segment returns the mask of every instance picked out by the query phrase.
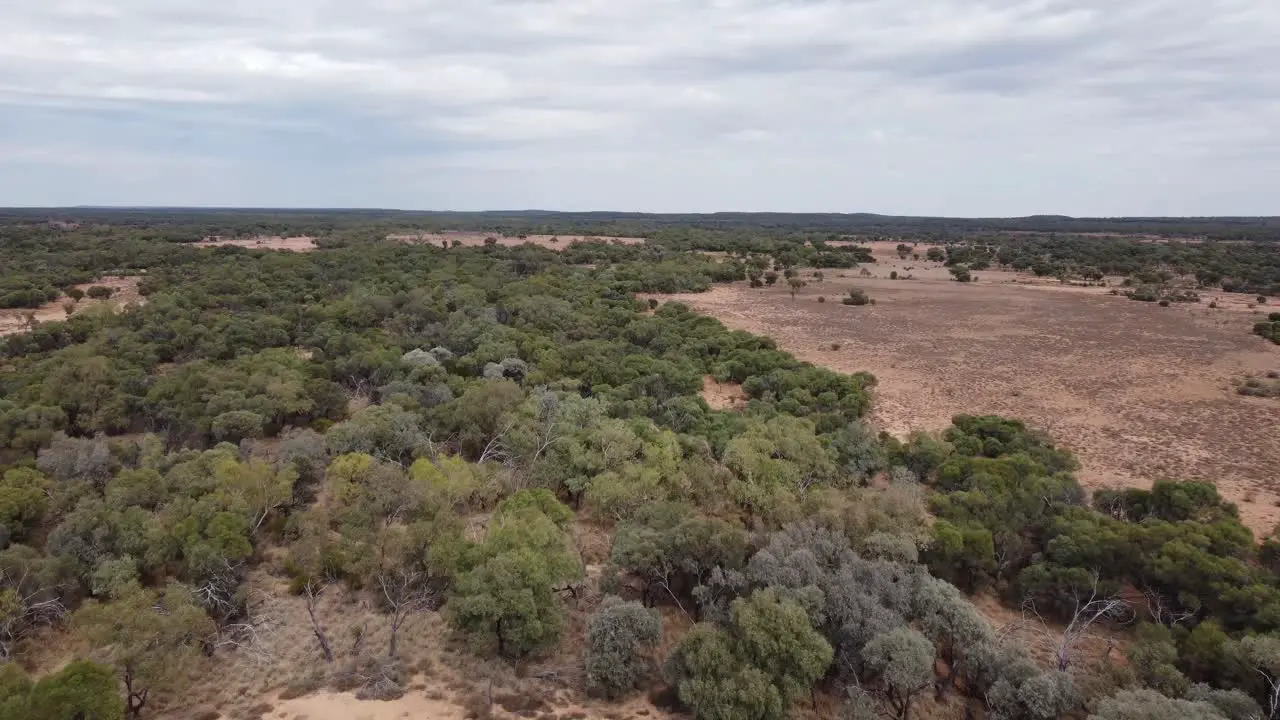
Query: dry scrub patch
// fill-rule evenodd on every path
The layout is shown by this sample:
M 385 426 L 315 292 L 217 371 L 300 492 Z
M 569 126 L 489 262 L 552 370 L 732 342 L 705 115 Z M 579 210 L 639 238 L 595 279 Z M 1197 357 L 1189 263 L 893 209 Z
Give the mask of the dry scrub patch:
M 872 420 L 891 433 L 943 429 L 955 414 L 997 414 L 1020 419 L 1045 430 L 1080 457 L 1085 486 L 1145 486 L 1161 478 L 1213 480 L 1229 500 L 1240 504 L 1243 518 L 1256 533 L 1268 533 L 1280 519 L 1275 469 L 1280 466 L 1280 408 L 1236 394 L 1231 379 L 1275 369 L 1280 349 L 1249 334 L 1250 317 L 1210 310 L 1205 301 L 1189 308 L 1164 308 L 1107 294 L 1106 289 L 1019 283 L 1027 277 L 1000 271 L 978 271 L 979 283 L 963 284 L 946 279 L 940 264 L 883 257 L 881 262 L 866 266 L 876 277 L 859 277 L 858 270 L 827 271 L 825 283 L 812 282 L 793 300 L 784 288 L 750 289 L 745 283 L 717 286 L 707 293 L 670 296 L 721 320 L 729 327 L 768 336 L 801 359 L 844 372 L 869 371 L 878 378 Z M 850 308 L 830 301 L 853 286 L 863 288 L 878 304 Z M 916 280 L 888 280 L 889 271 L 909 267 Z
M 494 233 L 472 232 L 442 232 L 438 233 L 404 234 L 389 235 L 387 239 L 412 244 L 426 244 L 440 246 L 446 242 L 450 247 L 456 242 L 467 247 L 484 246 L 488 238 L 493 238 L 497 245 L 510 247 L 531 244 L 554 250 L 563 249 L 575 242 L 602 242 L 620 244 L 644 244 L 646 239 L 634 237 L 567 235 L 529 235 L 522 237 L 509 237 Z
M 360 700 L 352 686 L 365 668 L 386 658 L 390 619 L 376 610 L 368 593 L 351 592 L 338 583 L 327 588 L 318 599 L 317 617 L 324 626 L 335 655 L 333 664 L 325 664 L 308 619 L 304 598 L 288 594 L 286 581 L 266 569 L 281 562 L 282 552 L 251 573 L 247 581 L 252 616 L 264 620 L 258 646 L 245 648 L 223 647 L 204 665 L 184 696 L 155 716 L 168 720 L 186 720 L 199 710 L 212 711 L 225 720 L 252 717 L 275 720 L 399 720 L 403 718 L 519 718 L 610 720 L 618 718 L 657 719 L 670 717 L 653 706 L 642 692 L 619 704 L 588 700 L 580 690 L 582 639 L 587 615 L 598 605 L 599 593 L 589 587 L 576 598 L 565 595 L 566 625 L 563 641 L 548 656 L 520 663 L 478 657 L 448 630 L 441 613 L 429 612 L 414 616 L 399 630 L 398 650 L 404 694 L 393 700 Z
M 109 298 L 98 300 L 85 297 L 75 303 L 71 314 L 77 314 L 99 307 L 109 307 L 114 311 L 131 304 L 142 305 L 145 301 L 138 292 L 139 277 L 105 276 L 92 282 L 75 286 L 86 293 L 90 287 L 99 286 L 111 288 L 113 292 Z M 23 332 L 29 329 L 28 316 L 33 317 L 37 323 L 65 321 L 69 316 L 64 305 L 73 301 L 63 294 L 57 299 L 38 308 L 14 308 L 0 309 L 0 337 Z
M 296 252 L 308 252 L 317 249 L 314 238 L 305 236 L 291 237 L 269 236 L 258 236 L 249 238 L 236 238 L 212 237 L 193 244 L 198 247 L 234 246 L 250 249 L 258 249 L 281 250 Z

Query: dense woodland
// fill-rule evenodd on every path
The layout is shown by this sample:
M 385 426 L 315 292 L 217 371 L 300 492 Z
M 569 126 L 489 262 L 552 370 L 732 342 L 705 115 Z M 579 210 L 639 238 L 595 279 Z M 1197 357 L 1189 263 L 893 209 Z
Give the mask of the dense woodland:
M 393 630 L 362 690 L 377 698 L 405 693 L 409 671 L 397 644 L 421 613 L 439 613 L 470 652 L 518 665 L 567 645 L 582 648 L 580 692 L 614 700 L 648 690 L 665 705 L 705 720 L 783 719 L 814 705 L 817 694 L 840 698 L 843 717 L 909 719 L 924 701 L 1000 720 L 1195 718 L 1214 720 L 1280 719 L 1280 540 L 1254 537 L 1210 483 L 1166 481 L 1149 489 L 1084 493 L 1071 455 L 1014 419 L 958 416 L 946 432 L 895 439 L 866 425 L 874 377 L 839 374 L 798 362 L 767 339 L 731 330 L 676 303 L 642 303 L 635 293 L 692 291 L 796 267 L 848 267 L 864 255 L 786 230 L 654 227 L 645 246 L 579 243 L 559 253 L 533 246 L 464 248 L 401 244 L 380 239 L 406 218 L 390 214 L 84 212 L 58 213 L 59 227 L 20 212 L 0 227 L 5 302 L 16 308 L 42 303 L 105 274 L 138 274 L 145 303 L 118 314 L 99 307 L 3 340 L 0 354 L 0 718 L 144 718 L 180 708 L 184 682 L 215 657 L 248 645 L 245 584 L 255 572 L 282 575 L 311 612 L 317 667 L 332 665 L 336 650 L 312 601 L 337 587 L 366 595 Z M 1011 237 L 991 257 L 1013 265 L 1026 256 L 1131 274 L 1171 267 L 1192 275 L 1223 261 L 1219 282 L 1274 283 L 1275 246 L 1215 243 L 1171 244 Z M 310 253 L 191 247 L 185 241 L 229 231 L 318 234 L 321 249 Z M 1046 646 L 1031 649 L 998 632 L 970 602 L 982 593 L 1043 623 Z M 611 545 L 600 577 L 588 578 L 572 532 L 584 524 L 607 531 Z M 32 644 L 71 635 L 85 655 L 55 670 L 33 664 Z M 698 395 L 706 376 L 742 385 L 747 408 L 715 411 Z M 1126 635 L 1126 657 L 1086 671 L 1085 639 Z M 661 611 L 693 621 L 664 657 Z M 568 621 L 580 594 L 604 595 L 577 635 Z M 951 246 L 956 263 L 974 263 L 975 242 Z M 586 220 L 523 215 L 529 226 Z M 482 536 L 466 533 L 468 518 L 488 517 Z M 717 260 L 687 249 L 733 251 Z

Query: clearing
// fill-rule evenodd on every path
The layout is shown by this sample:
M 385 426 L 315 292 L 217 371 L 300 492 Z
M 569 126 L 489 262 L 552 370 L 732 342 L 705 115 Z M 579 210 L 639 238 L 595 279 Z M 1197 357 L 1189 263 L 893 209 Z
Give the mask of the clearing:
M 251 249 L 263 249 L 282 250 L 296 252 L 308 252 L 316 249 L 315 238 L 306 236 L 287 237 L 273 236 L 258 236 L 249 238 L 239 238 L 211 237 L 193 244 L 198 247 L 236 246 Z
M 785 285 L 753 290 L 744 283 L 715 286 L 707 293 L 666 296 L 719 319 L 730 327 L 768 336 L 798 358 L 843 372 L 868 371 L 877 376 L 872 422 L 899 437 L 913 430 L 942 430 L 955 414 L 996 414 L 1021 419 L 1050 433 L 1055 441 L 1076 453 L 1083 465 L 1079 476 L 1085 487 L 1148 486 L 1157 478 L 1213 480 L 1256 533 L 1267 535 L 1280 520 L 1280 487 L 1274 470 L 1280 466 L 1280 402 L 1237 395 L 1233 384 L 1241 375 L 1280 370 L 1280 347 L 1250 334 L 1250 327 L 1263 310 L 1248 308 L 1245 297 L 1206 293 L 1203 302 L 1165 308 L 1109 294 L 1106 288 L 1073 286 L 1005 271 L 976 271 L 978 283 L 955 283 L 939 263 L 898 259 L 892 243 L 876 243 L 872 249 L 881 262 L 849 270 L 827 270 L 821 284 L 802 271 L 808 283 L 793 301 Z M 874 306 L 844 307 L 839 299 L 856 285 L 877 301 Z M 888 280 L 890 270 L 916 279 Z M 1207 308 L 1217 298 L 1220 309 Z
M 468 247 L 483 246 L 486 239 L 492 237 L 502 246 L 518 246 L 530 243 L 550 249 L 564 249 L 574 242 L 585 241 L 592 241 L 623 244 L 643 244 L 646 239 L 635 237 L 565 235 L 554 236 L 550 235 L 503 236 L 496 233 L 450 231 L 452 232 L 389 235 L 387 239 L 407 243 L 440 245 L 443 241 L 451 245 L 455 242 Z
M 96 307 L 108 306 L 115 310 L 130 304 L 141 304 L 146 301 L 138 292 L 139 277 L 105 276 L 93 282 L 75 286 L 86 293 L 89 288 L 96 285 L 110 288 L 114 291 L 108 299 L 96 300 L 86 296 L 76 303 L 71 314 L 78 314 Z M 37 323 L 65 321 L 69 316 L 63 304 L 72 301 L 65 295 L 38 308 L 14 308 L 0 309 L 0 337 L 24 332 L 31 327 L 29 318 Z

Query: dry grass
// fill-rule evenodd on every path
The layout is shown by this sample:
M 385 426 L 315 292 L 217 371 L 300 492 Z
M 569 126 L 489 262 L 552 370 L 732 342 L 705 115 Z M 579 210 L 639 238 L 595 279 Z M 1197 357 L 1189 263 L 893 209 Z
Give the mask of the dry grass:
M 317 614 L 326 629 L 336 657 L 332 664 L 325 664 L 308 621 L 303 600 L 288 594 L 285 580 L 270 573 L 275 560 L 269 560 L 247 580 L 256 615 L 268 621 L 256 652 L 240 649 L 223 649 L 194 676 L 186 694 L 156 707 L 156 717 L 174 720 L 191 718 L 193 710 L 212 711 L 225 720 L 259 717 L 272 720 L 322 720 L 428 718 L 566 718 L 574 715 L 591 720 L 667 717 L 640 695 L 620 704 L 585 700 L 581 670 L 581 643 L 587 617 L 599 602 L 599 593 L 589 582 L 576 599 L 565 594 L 567 622 L 563 641 L 550 655 L 516 664 L 475 655 L 466 644 L 451 634 L 438 612 L 413 617 L 400 631 L 396 691 L 373 686 L 386 662 L 389 625 L 365 594 L 332 585 L 320 597 Z M 594 546 L 602 530 L 585 526 L 574 532 L 589 554 L 599 554 Z
M 1077 287 L 1008 272 L 979 271 L 980 283 L 954 283 L 940 263 L 897 259 L 892 242 L 872 246 L 880 262 L 866 267 L 877 277 L 859 279 L 857 270 L 829 271 L 824 285 L 804 288 L 795 300 L 782 288 L 751 289 L 744 283 L 716 287 L 707 293 L 672 296 L 734 328 L 769 336 L 799 358 L 843 372 L 870 371 L 878 378 L 872 420 L 893 434 L 944 428 L 955 413 L 996 414 L 1019 418 L 1045 430 L 1080 457 L 1085 486 L 1145 486 L 1160 478 L 1210 480 L 1241 509 L 1244 520 L 1257 532 L 1269 532 L 1280 519 L 1275 469 L 1280 463 L 1275 402 L 1237 395 L 1231 379 L 1276 368 L 1280 349 L 1249 334 L 1255 313 L 1242 308 L 1243 298 L 1219 294 L 1221 309 L 1208 309 L 1208 301 L 1165 308 L 1109 295 L 1105 289 Z M 855 283 L 878 300 L 876 306 L 855 308 L 816 302 L 817 294 L 835 295 Z M 915 280 L 887 280 L 889 272 L 909 266 Z

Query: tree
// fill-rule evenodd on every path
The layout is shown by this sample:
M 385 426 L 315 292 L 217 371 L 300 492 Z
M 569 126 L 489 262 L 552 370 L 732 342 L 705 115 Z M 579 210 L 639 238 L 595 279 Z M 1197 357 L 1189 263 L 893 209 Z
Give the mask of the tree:
M 898 720 L 909 720 L 913 698 L 932 684 L 934 677 L 935 648 L 922 634 L 908 627 L 902 627 L 876 637 L 869 642 L 863 651 L 866 664 L 883 682 L 886 694 Z
M 708 623 L 698 623 L 688 632 L 672 656 L 670 667 L 680 701 L 693 712 L 697 720 L 740 720 L 747 717 L 756 720 L 780 720 L 785 717 L 786 705 L 779 690 L 762 671 L 743 662 L 735 653 L 731 638 L 728 633 Z
M 786 705 L 804 696 L 829 667 L 833 656 L 832 648 L 823 637 L 811 627 L 808 614 L 800 604 L 784 597 L 774 588 L 766 588 L 734 601 L 730 609 L 730 627 L 736 642 L 739 656 L 770 678 Z
M 48 508 L 49 482 L 38 472 L 29 468 L 16 468 L 5 471 L 0 478 L 0 548 L 12 541 L 22 541 L 43 519 Z
M 1080 699 L 1071 676 L 1063 671 L 1050 671 L 1035 673 L 1032 665 L 1030 676 L 1023 679 L 1024 668 L 1016 665 L 1012 668 L 1020 674 L 1009 675 L 996 681 L 987 692 L 986 699 L 991 711 L 989 716 L 995 720 L 1056 720 L 1079 705 Z
M 45 677 L 36 683 L 30 695 L 26 717 L 30 720 L 64 720 L 70 718 L 81 720 L 116 720 L 124 717 L 124 703 L 117 690 L 117 681 L 110 668 L 80 658 L 72 662 L 56 673 Z
M 1144 624 L 1137 629 L 1137 641 L 1129 648 L 1128 657 L 1140 681 L 1149 688 L 1156 690 L 1169 697 L 1178 697 L 1182 695 L 1189 684 L 1186 678 L 1175 666 L 1179 655 L 1172 634 L 1164 625 Z
M 121 720 L 124 716 L 124 704 L 117 690 L 118 681 L 110 668 L 81 659 L 77 659 L 33 685 L 14 662 L 0 667 L 0 720 Z
M 63 577 L 57 560 L 45 557 L 31 547 L 15 545 L 0 552 L 0 662 L 11 659 L 16 645 L 38 627 L 60 623 L 68 614 L 61 597 Z
M 870 304 L 872 301 L 865 291 L 860 288 L 851 288 L 848 292 L 848 296 L 842 299 L 842 304 L 849 306 L 862 306 Z
M 243 410 L 238 410 L 220 414 L 213 418 L 211 425 L 211 433 L 217 441 L 237 442 L 241 440 L 262 437 L 266 419 L 257 413 Z
M 429 453 L 431 445 L 429 437 L 423 432 L 414 414 L 393 405 L 381 405 L 365 408 L 347 421 L 334 426 L 326 433 L 325 439 L 331 451 L 336 454 L 355 453 L 366 453 L 385 460 L 406 464 L 414 458 Z
M 293 487 L 298 475 L 297 470 L 289 465 L 278 471 L 269 463 L 255 458 L 243 464 L 232 458 L 224 458 L 215 465 L 215 476 L 219 487 L 244 504 L 252 531 L 256 532 L 271 513 L 283 507 L 292 499 Z
M 521 491 L 505 501 L 493 518 L 486 539 L 476 550 L 479 563 L 457 579 L 454 595 L 448 606 L 448 620 L 454 627 L 469 634 L 483 646 L 493 645 L 500 655 L 520 657 L 550 646 L 558 639 L 563 626 L 562 609 L 556 591 L 582 576 L 582 564 L 569 547 L 562 525 L 572 513 L 543 491 Z
M 1125 622 L 1131 619 L 1127 602 L 1117 595 L 1101 595 L 1099 591 L 1099 579 L 1095 572 L 1087 596 L 1081 589 L 1072 594 L 1073 608 L 1069 615 L 1069 619 L 1059 638 L 1055 637 L 1056 633 L 1048 633 L 1048 625 L 1041 619 L 1059 671 L 1065 671 L 1074 663 L 1076 650 L 1081 640 L 1090 634 L 1096 624 L 1108 622 Z M 1039 617 L 1033 601 L 1028 600 L 1023 606 Z
M 1198 684 L 1190 687 L 1183 696 L 1183 700 L 1207 703 L 1215 708 L 1228 720 L 1258 720 L 1263 717 L 1262 710 L 1254 700 L 1246 693 L 1239 689 L 1227 690 L 1215 689 L 1203 684 Z
M 806 285 L 806 283 L 798 277 L 792 276 L 787 279 L 790 294 L 792 299 L 794 300 L 798 291 Z
M 625 602 L 615 596 L 608 596 L 601 604 L 595 613 L 588 619 L 584 662 L 589 686 L 600 691 L 610 698 L 616 698 L 634 689 L 651 664 L 648 655 L 661 641 L 661 619 L 659 613 L 636 602 Z
M 1241 640 L 1240 645 L 1244 657 L 1257 675 L 1265 685 L 1265 708 L 1270 719 L 1280 716 L 1280 635 L 1269 634 L 1267 635 L 1252 635 Z
M 413 556 L 410 538 L 403 528 L 392 527 L 384 530 L 379 541 L 378 560 L 372 572 L 372 579 L 378 602 L 391 617 L 388 657 L 393 661 L 396 657 L 398 632 L 410 616 L 438 608 L 438 594 L 427 573 Z
M 1100 702 L 1095 713 L 1089 716 L 1089 720 L 1170 720 L 1174 718 L 1178 720 L 1227 720 L 1213 705 L 1206 702 L 1195 702 L 1186 700 L 1172 699 L 1152 690 L 1141 689 L 1139 690 L 1122 690 L 1114 696 L 1105 699 Z
M 809 692 L 813 685 L 826 671 L 832 659 L 832 648 L 809 623 L 808 613 L 798 603 L 782 597 L 775 589 L 765 589 L 734 601 L 730 610 L 728 628 L 722 629 L 707 623 L 695 625 L 672 656 L 670 666 L 680 699 L 701 719 L 728 720 L 747 717 L 771 720 L 783 718 L 792 703 Z
M 174 691 L 191 664 L 199 660 L 203 643 L 215 632 L 214 623 L 195 602 L 189 589 L 180 585 L 172 584 L 160 592 L 141 590 L 111 603 L 89 602 L 75 614 L 74 624 L 98 649 L 105 661 L 116 669 L 124 685 L 127 718 L 138 718 L 153 692 Z

